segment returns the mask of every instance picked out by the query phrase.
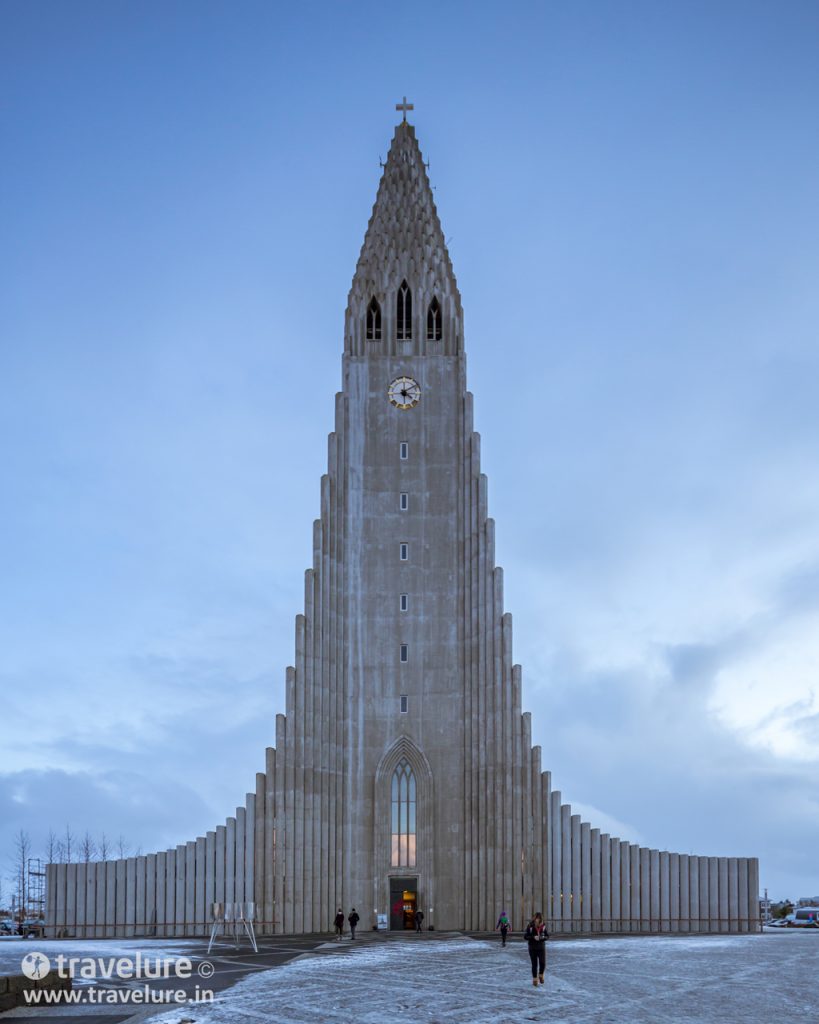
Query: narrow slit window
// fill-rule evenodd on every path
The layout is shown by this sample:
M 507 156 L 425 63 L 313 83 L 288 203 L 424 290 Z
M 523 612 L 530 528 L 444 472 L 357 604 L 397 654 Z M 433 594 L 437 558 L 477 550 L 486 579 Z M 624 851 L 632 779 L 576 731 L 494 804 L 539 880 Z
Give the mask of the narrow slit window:
M 408 594 L 400 594 L 400 610 L 405 613 L 408 609 Z
M 408 644 L 400 644 L 400 663 L 408 663 Z
M 366 340 L 371 341 L 380 341 L 382 336 L 381 319 L 381 307 L 374 295 L 367 309 L 366 320 Z
M 408 460 L 408 442 L 401 442 L 399 450 L 400 460 Z
M 404 561 L 408 560 L 408 543 L 400 543 L 400 549 L 399 554 L 400 560 Z
M 408 695 L 400 695 L 400 714 L 408 713 Z
M 437 298 L 434 296 L 429 305 L 427 315 L 427 341 L 440 341 L 442 338 L 442 321 L 441 308 Z
M 402 341 L 412 340 L 412 295 L 406 280 L 403 280 L 398 290 L 397 299 L 397 317 L 396 322 L 397 340 Z
M 408 511 L 408 493 L 402 492 L 400 495 L 400 499 L 399 506 L 401 511 Z

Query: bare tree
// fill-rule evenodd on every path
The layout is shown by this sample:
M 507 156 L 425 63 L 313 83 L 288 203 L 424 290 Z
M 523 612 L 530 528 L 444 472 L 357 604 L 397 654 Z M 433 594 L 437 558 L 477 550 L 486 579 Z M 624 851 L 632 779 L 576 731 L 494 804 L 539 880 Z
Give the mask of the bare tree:
M 129 847 L 125 840 L 124 836 L 120 834 L 117 841 L 116 847 L 119 859 L 125 859 L 128 855 Z
M 103 832 L 97 845 L 99 859 L 105 861 L 109 859 L 110 851 L 109 841 L 105 832 Z
M 72 863 L 72 858 L 74 850 L 74 836 L 68 823 L 66 823 L 65 830 L 62 841 L 64 858 L 65 863 Z
M 21 828 L 15 837 L 14 844 L 14 883 L 21 920 L 27 916 L 28 872 L 28 862 L 31 855 L 31 842 L 29 834 Z
M 80 844 L 80 862 L 89 863 L 95 858 L 97 850 L 96 845 L 90 833 L 86 830 Z
M 60 843 L 53 829 L 49 829 L 46 845 L 46 859 L 47 863 L 56 863 L 60 858 Z

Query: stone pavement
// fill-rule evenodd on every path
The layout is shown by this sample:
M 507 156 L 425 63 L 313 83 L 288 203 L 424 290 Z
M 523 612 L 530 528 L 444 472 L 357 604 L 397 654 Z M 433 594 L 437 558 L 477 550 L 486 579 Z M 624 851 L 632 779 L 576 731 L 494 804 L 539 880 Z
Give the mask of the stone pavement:
M 765 1024 L 779 1018 L 819 1021 L 819 992 L 816 981 L 819 958 L 819 932 L 783 931 L 754 936 L 663 936 L 549 941 L 546 986 L 532 988 L 526 945 L 517 937 L 503 950 L 499 941 L 439 933 L 407 936 L 362 934 L 357 943 L 283 938 L 260 950 L 259 958 L 247 950 L 222 949 L 214 962 L 217 995 L 215 1004 L 189 1004 L 173 1010 L 114 1011 L 79 1007 L 69 1011 L 16 1011 L 0 1017 L 0 1024 L 39 1019 L 45 1024 L 72 1024 L 81 1016 L 100 1024 L 180 1024 L 183 1020 L 203 1024 L 301 1024 L 418 1022 L 425 1024 L 498 1024 L 544 1020 L 582 1024 Z
M 310 1024 L 340 1021 L 364 1024 L 407 1022 L 430 1024 L 497 1024 L 547 1020 L 587 1024 L 763 1024 L 781 1018 L 819 1021 L 819 990 L 815 984 L 819 957 L 819 932 L 738 936 L 668 937 L 663 936 L 549 942 L 546 986 L 533 988 L 525 944 L 519 938 L 502 950 L 499 942 L 448 936 L 431 943 L 426 937 L 367 944 L 318 960 L 315 954 L 244 980 L 209 1007 L 196 1007 L 150 1019 L 156 1024 L 178 1024 L 186 1018 L 200 1024 L 239 1024 L 262 1021 L 272 1024 Z

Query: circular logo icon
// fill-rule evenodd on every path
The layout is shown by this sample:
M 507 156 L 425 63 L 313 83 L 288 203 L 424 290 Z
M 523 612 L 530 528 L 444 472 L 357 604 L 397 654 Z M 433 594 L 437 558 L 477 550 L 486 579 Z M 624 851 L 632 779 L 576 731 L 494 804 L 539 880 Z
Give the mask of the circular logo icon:
M 42 980 L 51 968 L 50 960 L 47 956 L 39 952 L 30 952 L 22 959 L 21 964 L 22 970 L 25 976 L 31 980 Z

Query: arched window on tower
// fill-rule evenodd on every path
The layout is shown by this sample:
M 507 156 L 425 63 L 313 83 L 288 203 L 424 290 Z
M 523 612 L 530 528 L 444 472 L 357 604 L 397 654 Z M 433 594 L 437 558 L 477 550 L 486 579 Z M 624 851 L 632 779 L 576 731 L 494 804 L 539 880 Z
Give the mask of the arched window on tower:
M 367 309 L 366 320 L 366 340 L 371 341 L 380 341 L 382 336 L 381 331 L 381 307 L 374 295 Z
M 403 280 L 398 290 L 397 299 L 397 316 L 396 320 L 397 330 L 397 341 L 412 340 L 412 295 L 406 280 Z
M 442 321 L 441 308 L 436 296 L 434 296 L 429 305 L 427 315 L 427 341 L 440 341 L 442 338 Z
M 402 758 L 393 772 L 391 794 L 391 867 L 414 867 L 416 863 L 416 784 L 414 774 L 407 760 Z

